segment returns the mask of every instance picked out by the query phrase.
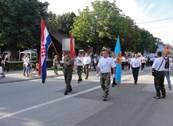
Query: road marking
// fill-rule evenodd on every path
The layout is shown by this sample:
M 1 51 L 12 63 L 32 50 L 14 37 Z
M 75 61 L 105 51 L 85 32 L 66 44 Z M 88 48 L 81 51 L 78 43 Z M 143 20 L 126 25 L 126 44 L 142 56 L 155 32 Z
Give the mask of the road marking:
M 1 116 L 0 119 L 1 120 L 5 118 L 7 118 L 20 114 L 31 110 L 36 109 L 40 107 L 41 107 L 51 104 L 64 100 L 69 98 L 77 96 L 83 94 L 96 90 L 100 88 L 101 88 L 100 84 L 99 86 L 97 86 L 93 88 L 88 89 L 77 93 L 65 96 L 61 98 L 56 99 L 43 103 L 37 105 L 24 109 L 14 112 Z M 128 79 L 132 77 L 132 75 L 126 75 L 122 77 L 122 81 Z M 96 81 L 95 79 L 94 81 Z
M 34 109 L 48 105 L 54 103 L 67 99 L 73 97 L 86 93 L 93 91 L 100 88 L 100 84 L 99 86 L 97 86 L 93 88 L 83 91 L 79 92 L 75 94 L 68 95 L 61 98 L 55 99 L 41 104 L 30 107 L 22 110 L 7 114 L 0 117 L 0 121 L 1 120 L 5 118 L 11 117 L 21 113 L 29 111 Z

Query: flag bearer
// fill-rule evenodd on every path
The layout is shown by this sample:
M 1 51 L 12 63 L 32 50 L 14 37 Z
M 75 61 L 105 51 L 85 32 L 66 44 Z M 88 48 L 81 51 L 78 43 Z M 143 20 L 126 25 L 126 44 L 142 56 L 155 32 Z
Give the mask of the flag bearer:
M 109 87 L 111 80 L 111 68 L 113 68 L 113 77 L 115 77 L 115 63 L 112 58 L 109 57 L 108 52 L 107 50 L 103 50 L 102 53 L 102 57 L 99 61 L 97 66 L 96 75 L 98 78 L 98 74 L 100 71 L 100 83 L 103 90 L 103 101 L 106 101 L 107 99 L 108 94 L 109 96 Z

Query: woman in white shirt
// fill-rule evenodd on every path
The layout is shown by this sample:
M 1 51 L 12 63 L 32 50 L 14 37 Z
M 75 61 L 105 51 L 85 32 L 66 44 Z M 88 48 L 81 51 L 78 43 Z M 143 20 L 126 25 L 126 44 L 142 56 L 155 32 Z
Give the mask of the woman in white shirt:
M 89 55 L 86 53 L 85 52 L 85 57 L 83 58 L 84 70 L 85 75 L 86 73 L 86 78 L 84 79 L 88 79 L 89 73 L 89 64 L 91 63 L 91 59 Z
M 138 80 L 138 75 L 141 64 L 141 63 L 140 59 L 139 59 L 137 54 L 136 53 L 134 59 L 133 57 L 130 63 L 131 65 L 133 75 L 134 81 L 135 86 L 136 85 Z

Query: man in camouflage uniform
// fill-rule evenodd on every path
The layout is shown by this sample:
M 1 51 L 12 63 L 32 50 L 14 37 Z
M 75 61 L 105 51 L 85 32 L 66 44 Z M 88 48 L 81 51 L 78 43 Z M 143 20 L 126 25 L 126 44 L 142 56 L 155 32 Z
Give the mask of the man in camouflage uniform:
M 69 91 L 70 93 L 72 90 L 71 82 L 72 78 L 73 71 L 74 61 L 70 56 L 70 52 L 69 51 L 65 51 L 64 54 L 64 60 L 59 62 L 62 64 L 63 64 L 63 69 L 64 75 L 66 86 L 65 90 L 64 95 L 67 95 Z
M 96 74 L 97 72 L 96 76 L 98 77 L 98 73 L 100 72 L 100 83 L 103 90 L 103 101 L 106 101 L 107 99 L 108 94 L 109 96 L 109 87 L 111 80 L 111 67 L 113 70 L 113 79 L 115 76 L 115 63 L 113 59 L 109 57 L 108 52 L 107 50 L 103 50 L 102 52 L 102 56 L 103 56 L 99 61 L 97 67 Z

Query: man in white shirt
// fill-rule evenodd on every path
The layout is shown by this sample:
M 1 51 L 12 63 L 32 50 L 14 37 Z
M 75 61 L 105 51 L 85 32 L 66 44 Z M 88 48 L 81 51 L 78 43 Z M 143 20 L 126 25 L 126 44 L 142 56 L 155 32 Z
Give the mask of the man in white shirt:
M 146 62 L 146 58 L 142 55 L 140 59 L 141 59 L 141 70 L 143 70 L 145 66 Z
M 115 63 L 113 59 L 109 57 L 108 52 L 105 50 L 103 50 L 102 53 L 103 58 L 100 59 L 97 66 L 96 73 L 97 73 L 96 76 L 98 76 L 99 71 L 100 73 L 100 80 L 101 86 L 103 90 L 103 101 L 106 101 L 107 99 L 108 94 L 109 96 L 109 87 L 111 80 L 111 68 L 113 68 L 113 79 L 115 76 Z
M 79 83 L 84 80 L 82 80 L 83 64 L 83 57 L 81 53 L 79 51 L 77 58 L 74 60 L 76 60 L 77 72 L 79 78 L 78 79 L 78 83 Z
M 133 57 L 130 63 L 131 65 L 133 75 L 134 81 L 135 86 L 136 85 L 138 80 L 138 75 L 141 64 L 141 63 L 140 59 L 139 59 L 137 54 L 136 53 L 134 59 Z
M 157 52 L 157 56 L 158 56 L 154 61 L 153 65 L 152 66 L 152 71 L 154 78 L 154 83 L 156 92 L 156 96 L 153 98 L 160 99 L 161 99 L 161 95 L 162 93 L 162 98 L 165 98 L 166 96 L 166 92 L 164 86 L 164 80 L 165 72 L 164 74 L 165 70 L 165 61 L 163 57 L 162 58 L 162 54 L 159 50 L 159 52 Z
M 91 63 L 91 59 L 89 55 L 86 53 L 85 52 L 85 57 L 83 59 L 84 68 L 84 72 L 86 75 L 85 79 L 88 79 L 89 73 L 89 64 Z
M 165 74 L 167 81 L 168 85 L 168 89 L 171 90 L 172 88 L 170 77 L 170 65 L 172 61 L 170 57 L 166 55 L 164 58 L 165 60 Z
M 115 52 L 112 58 L 115 63 L 115 71 L 116 69 L 116 57 Z M 113 87 L 117 85 L 116 81 L 114 80 L 117 78 L 113 77 L 112 86 Z M 113 76 L 114 73 L 113 72 L 113 67 L 111 71 Z

